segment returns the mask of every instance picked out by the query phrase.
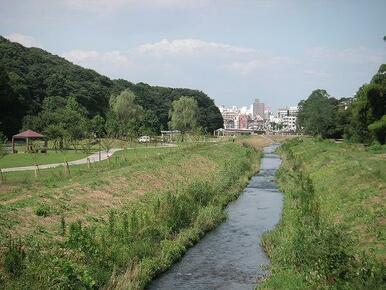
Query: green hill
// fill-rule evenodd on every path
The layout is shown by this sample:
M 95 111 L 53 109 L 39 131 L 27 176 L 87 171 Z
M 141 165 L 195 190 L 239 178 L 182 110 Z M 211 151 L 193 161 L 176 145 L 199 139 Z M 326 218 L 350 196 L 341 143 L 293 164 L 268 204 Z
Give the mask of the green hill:
M 45 98 L 51 96 L 57 96 L 66 98 L 73 96 L 86 110 L 90 118 L 98 114 L 104 117 L 109 107 L 109 100 L 111 95 L 116 95 L 127 88 L 133 91 L 137 97 L 137 101 L 144 109 L 153 111 L 159 120 L 160 127 L 167 128 L 168 114 L 172 102 L 182 96 L 190 96 L 196 99 L 200 110 L 199 125 L 205 130 L 209 132 L 222 126 L 222 117 L 213 100 L 201 91 L 188 89 L 153 86 L 143 83 L 135 84 L 125 80 L 112 80 L 90 69 L 83 68 L 68 61 L 63 58 L 38 48 L 27 48 L 17 43 L 11 42 L 0 35 L 0 129 L 9 137 L 19 131 L 22 127 L 23 118 L 28 115 L 34 116 L 42 110 L 42 103 Z

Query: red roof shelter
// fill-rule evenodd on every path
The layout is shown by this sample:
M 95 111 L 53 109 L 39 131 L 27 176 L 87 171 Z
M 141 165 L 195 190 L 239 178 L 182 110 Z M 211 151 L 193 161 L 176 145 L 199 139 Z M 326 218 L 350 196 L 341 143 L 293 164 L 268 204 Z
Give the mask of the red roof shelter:
M 44 146 L 47 147 L 47 140 L 45 136 L 39 133 L 35 132 L 31 130 L 27 130 L 27 131 L 22 132 L 13 136 L 12 139 L 12 149 L 13 153 L 16 153 L 15 148 L 15 140 L 18 139 L 22 139 L 26 140 L 27 153 L 28 152 L 32 152 L 32 145 L 30 141 L 30 140 L 34 140 L 39 139 L 44 140 Z

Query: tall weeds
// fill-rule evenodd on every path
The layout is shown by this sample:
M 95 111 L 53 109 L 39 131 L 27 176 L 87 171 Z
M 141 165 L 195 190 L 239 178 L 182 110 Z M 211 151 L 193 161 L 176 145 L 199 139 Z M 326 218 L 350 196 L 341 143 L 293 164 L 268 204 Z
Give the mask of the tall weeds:
M 263 245 L 272 260 L 272 276 L 265 281 L 260 287 L 265 289 L 291 289 L 290 285 L 297 289 L 381 289 L 385 284 L 385 267 L 364 254 L 354 250 L 354 246 L 357 241 L 352 233 L 341 223 L 333 223 L 322 214 L 321 203 L 324 194 L 316 191 L 312 178 L 308 173 L 302 158 L 294 153 L 293 147 L 301 145 L 302 139 L 294 139 L 282 145 L 281 152 L 284 159 L 284 164 L 278 172 L 281 188 L 285 193 L 285 205 L 283 217 L 278 227 L 264 236 Z

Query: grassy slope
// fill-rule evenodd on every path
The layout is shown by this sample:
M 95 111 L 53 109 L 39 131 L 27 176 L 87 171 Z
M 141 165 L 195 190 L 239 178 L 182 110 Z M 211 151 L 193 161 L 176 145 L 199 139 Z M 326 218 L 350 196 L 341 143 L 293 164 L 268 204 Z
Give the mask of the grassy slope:
M 0 158 L 0 168 L 6 168 L 24 166 L 28 166 L 37 164 L 42 165 L 42 164 L 61 163 L 65 161 L 63 160 L 71 161 L 80 159 L 85 158 L 87 154 L 80 152 L 74 152 L 70 151 L 65 153 L 66 154 L 53 152 L 45 153 L 41 153 L 27 154 L 23 153 L 15 154 L 8 154 Z
M 356 145 L 336 144 L 326 141 L 317 141 L 313 139 L 304 139 L 303 142 L 290 142 L 282 148 L 281 152 L 284 160 L 283 165 L 278 175 L 281 189 L 285 192 L 285 207 L 281 222 L 277 228 L 265 236 L 263 243 L 272 261 L 273 275 L 260 287 L 266 289 L 353 288 L 377 289 L 385 286 L 384 273 L 386 261 L 385 241 L 386 237 L 386 168 L 385 155 L 368 152 L 362 147 Z
M 228 143 L 200 144 L 154 150 L 138 149 L 118 153 L 119 158 L 110 164 L 102 162 L 90 170 L 83 166 L 73 169 L 71 178 L 56 170 L 48 170 L 42 173 L 41 179 L 26 183 L 18 183 L 4 184 L 0 201 L 0 226 L 2 254 L 0 277 L 6 288 L 23 288 L 27 285 L 39 288 L 93 287 L 122 288 L 142 288 L 157 273 L 166 269 L 193 243 L 224 218 L 222 207 L 235 197 L 256 169 L 257 154 L 247 147 Z M 9 235 L 22 239 L 23 248 L 7 244 Z M 253 143 L 258 147 L 268 144 L 267 140 Z

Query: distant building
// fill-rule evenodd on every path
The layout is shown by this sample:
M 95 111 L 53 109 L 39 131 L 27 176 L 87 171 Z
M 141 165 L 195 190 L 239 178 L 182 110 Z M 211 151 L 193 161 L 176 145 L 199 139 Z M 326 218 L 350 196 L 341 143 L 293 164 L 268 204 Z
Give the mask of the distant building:
M 237 118 L 238 113 L 233 111 L 223 111 L 222 114 L 224 122 L 224 127 L 225 129 L 229 128 L 233 129 L 236 128 L 236 124 Z
M 280 108 L 279 110 L 278 108 L 277 117 L 281 119 L 285 117 L 286 115 L 287 117 L 289 113 L 288 108 Z
M 241 129 L 247 129 L 248 127 L 248 119 L 249 119 L 247 114 L 239 114 L 238 117 L 238 127 L 236 128 Z
M 270 120 L 271 116 L 273 116 L 273 111 L 272 113 L 271 108 L 267 107 L 266 106 L 264 112 L 265 120 Z
M 269 119 L 273 123 L 280 125 L 281 126 L 275 126 L 282 128 L 279 130 L 286 132 L 295 132 L 297 128 L 296 125 L 297 125 L 297 121 L 298 107 L 296 106 L 293 106 L 289 107 L 278 109 L 277 116 Z
M 260 116 L 263 120 L 266 119 L 265 114 L 265 107 L 264 103 L 260 102 L 259 99 L 256 98 L 254 103 L 253 104 L 253 118 L 257 118 L 257 116 Z
M 297 128 L 296 123 L 297 125 L 297 117 L 295 116 L 285 116 L 283 119 L 283 127 L 285 131 L 288 131 L 295 132 Z
M 224 130 L 217 132 L 223 134 L 230 134 L 250 132 L 281 133 L 285 133 L 289 134 L 297 132 L 297 124 L 298 106 L 292 106 L 280 108 L 275 115 L 270 108 L 256 98 L 252 105 L 239 107 L 235 106 L 229 107 L 220 106 L 219 108 L 224 120 Z
M 225 106 L 220 106 L 219 108 L 222 115 L 223 116 L 224 124 L 223 128 L 226 129 L 247 129 L 252 114 L 252 110 L 246 106 L 242 107 L 233 106 L 229 108 L 223 107 Z

